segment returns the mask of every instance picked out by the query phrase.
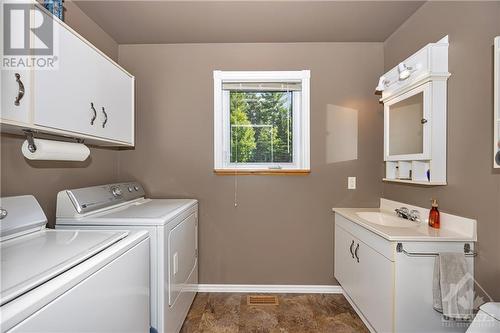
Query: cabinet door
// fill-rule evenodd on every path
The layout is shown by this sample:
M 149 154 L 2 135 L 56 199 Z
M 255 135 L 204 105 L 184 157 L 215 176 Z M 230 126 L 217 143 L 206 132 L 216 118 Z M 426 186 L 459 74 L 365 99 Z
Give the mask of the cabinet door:
M 98 127 L 96 121 L 92 122 L 94 111 L 92 107 L 97 108 L 95 101 L 95 87 L 98 74 L 97 69 L 94 65 L 99 57 L 98 53 L 66 28 L 59 26 L 58 30 L 59 43 L 58 68 L 52 70 L 38 71 L 34 79 L 34 123 L 37 125 L 89 135 L 96 135 Z
M 34 78 L 34 124 L 41 126 L 81 134 L 133 144 L 133 78 L 91 46 L 84 40 L 62 25 L 57 28 L 59 41 L 58 67 L 56 69 L 37 72 Z
M 335 226 L 335 261 L 334 266 L 335 276 L 341 285 L 343 289 L 356 305 L 373 328 L 378 332 L 393 332 L 394 304 L 394 263 L 389 260 L 353 235 L 337 225 Z
M 98 115 L 97 123 L 98 127 L 98 135 L 102 137 L 134 144 L 134 130 L 133 126 L 134 108 L 134 79 L 128 74 L 104 57 L 100 57 L 99 61 L 94 65 L 98 68 L 99 76 L 96 85 L 96 100 Z
M 430 143 L 430 139 L 432 123 L 431 114 L 431 87 L 432 83 L 427 83 L 416 88 L 389 101 L 384 104 L 384 111 L 385 133 L 384 137 L 385 143 L 385 160 L 415 160 L 430 159 L 431 150 Z
M 6 70 L 1 70 L 1 119 L 29 124 L 30 118 L 32 91 L 31 83 L 32 71 Z
M 0 118 L 1 122 L 28 124 L 30 120 L 31 102 L 32 91 L 30 87 L 33 71 L 23 69 L 27 68 L 21 65 L 19 68 L 5 69 L 0 69 Z M 14 29 L 5 29 L 8 27 L 1 22 L 0 27 L 1 44 L 3 41 L 4 34 L 11 34 L 10 38 L 17 41 L 24 40 L 24 29 L 12 28 Z M 9 14 L 4 11 L 4 2 L 0 2 L 0 17 L 4 18 L 4 14 Z M 1 61 L 8 60 L 9 56 Z M 7 43 L 3 46 L 7 47 Z
M 393 332 L 394 314 L 394 285 L 395 281 L 394 270 L 394 263 L 362 242 L 358 241 L 355 250 L 357 276 L 359 280 L 355 287 L 355 291 L 353 295 L 353 299 L 356 304 L 363 313 L 374 329 L 378 332 Z
M 334 264 L 334 276 L 341 285 L 345 292 L 352 298 L 352 294 L 356 292 L 355 288 L 358 278 L 356 275 L 355 269 L 357 268 L 354 256 L 354 251 L 356 244 L 355 238 L 349 233 L 342 228 L 336 225 L 335 230 L 335 241 Z

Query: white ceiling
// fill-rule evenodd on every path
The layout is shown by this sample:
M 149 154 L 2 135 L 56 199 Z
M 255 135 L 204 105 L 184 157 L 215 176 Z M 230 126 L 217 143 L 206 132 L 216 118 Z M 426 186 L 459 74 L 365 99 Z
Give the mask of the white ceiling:
M 422 5 L 424 1 L 242 1 L 121 1 L 96 1 L 80 0 L 76 2 L 83 11 L 120 44 L 151 43 L 224 43 L 275 42 L 380 42 L 385 40 L 410 16 Z

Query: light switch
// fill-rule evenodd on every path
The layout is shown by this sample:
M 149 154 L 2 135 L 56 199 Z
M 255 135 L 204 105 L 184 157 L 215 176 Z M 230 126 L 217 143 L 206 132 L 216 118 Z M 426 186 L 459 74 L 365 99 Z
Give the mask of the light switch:
M 348 177 L 348 189 L 356 189 L 356 177 Z
M 173 274 L 176 275 L 178 271 L 178 253 L 176 253 L 178 252 L 174 253 L 173 258 Z

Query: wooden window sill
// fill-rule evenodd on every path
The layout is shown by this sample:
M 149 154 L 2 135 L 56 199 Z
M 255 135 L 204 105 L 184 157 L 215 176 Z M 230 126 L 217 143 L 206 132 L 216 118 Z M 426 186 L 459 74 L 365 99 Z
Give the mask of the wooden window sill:
M 310 170 L 283 170 L 275 169 L 277 170 L 272 169 L 268 170 L 253 170 L 231 169 L 215 169 L 214 172 L 217 175 L 224 175 L 228 176 L 243 175 L 288 175 L 292 176 L 294 175 L 301 176 L 310 174 Z

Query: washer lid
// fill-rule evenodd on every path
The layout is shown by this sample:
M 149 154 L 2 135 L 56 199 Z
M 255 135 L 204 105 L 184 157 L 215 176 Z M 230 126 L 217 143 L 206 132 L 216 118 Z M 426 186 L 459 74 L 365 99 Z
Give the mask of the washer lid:
M 1 279 L 0 304 L 2 305 L 71 268 L 127 236 L 128 232 L 118 231 L 102 231 L 52 230 L 46 229 L 2 242 L 0 247 L 1 257 L 1 266 L 0 281 Z
M 500 303 L 494 302 L 488 302 L 490 303 L 486 303 L 480 306 L 480 310 L 499 321 L 500 321 Z
M 56 224 L 76 224 L 95 225 L 99 224 L 104 225 L 160 225 L 168 224 L 171 220 L 192 206 L 196 205 L 197 201 L 193 199 L 143 199 L 117 208 L 87 216 L 83 218 L 70 220 L 66 219 L 57 219 Z

